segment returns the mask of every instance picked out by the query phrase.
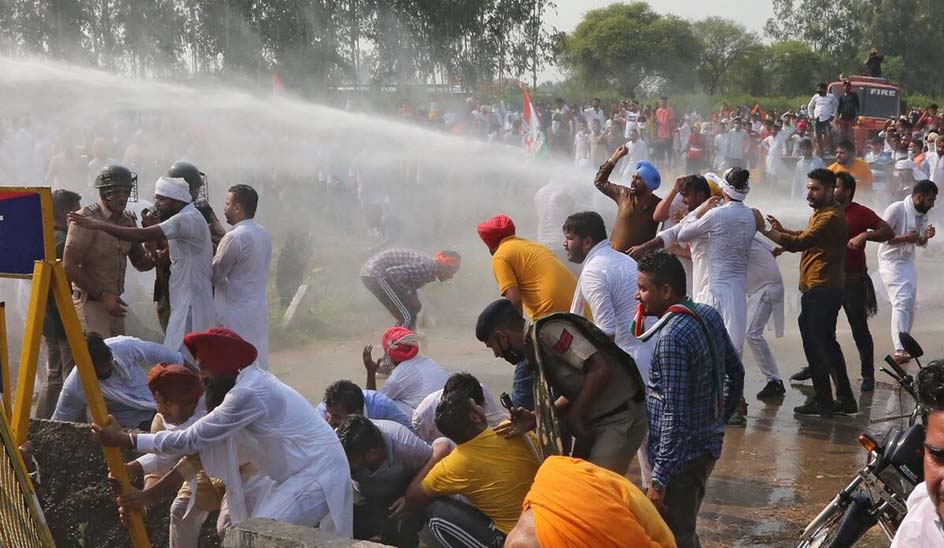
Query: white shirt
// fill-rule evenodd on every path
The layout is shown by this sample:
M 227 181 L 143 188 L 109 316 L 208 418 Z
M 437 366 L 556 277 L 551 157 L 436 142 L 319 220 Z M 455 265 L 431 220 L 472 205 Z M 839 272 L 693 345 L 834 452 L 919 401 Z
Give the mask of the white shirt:
M 938 155 L 935 149 L 927 153 L 925 162 L 926 166 L 925 170 L 929 175 L 930 180 L 939 186 L 944 184 L 944 158 Z
M 834 95 L 828 92 L 824 95 L 814 94 L 808 104 L 807 110 L 816 121 L 823 122 L 828 120 L 836 116 L 839 104 L 838 98 Z
M 105 343 L 112 352 L 113 364 L 112 373 L 106 380 L 99 379 L 99 386 L 110 414 L 114 416 L 124 428 L 137 427 L 143 422 L 152 419 L 156 408 L 152 393 L 148 388 L 146 370 L 159 363 L 183 364 L 183 356 L 178 352 L 172 351 L 161 345 L 126 336 L 118 336 L 105 339 Z M 52 420 L 63 421 L 84 421 L 87 401 L 77 368 L 73 368 L 63 385 Z
M 444 436 L 439 430 L 435 423 L 435 415 L 436 409 L 442 398 L 443 389 L 440 389 L 426 396 L 415 410 L 412 416 L 412 426 L 414 431 L 419 438 L 430 444 L 435 440 Z M 489 428 L 494 428 L 507 417 L 507 413 L 497 404 L 487 388 L 482 384 L 484 399 L 484 409 Z
M 602 128 L 605 122 L 606 118 L 604 111 L 601 106 L 598 110 L 591 107 L 585 109 L 583 113 L 584 117 L 588 126 L 592 128 L 592 120 L 596 119 L 599 120 L 601 128 Z
M 589 305 L 594 323 L 608 336 L 613 336 L 616 344 L 627 353 L 632 354 L 638 342 L 630 330 L 637 303 L 635 297 L 637 289 L 637 265 L 634 259 L 613 249 L 609 240 L 603 240 L 594 246 L 585 258 L 571 307 L 571 313 L 582 315 L 585 303 Z
M 746 152 L 749 136 L 746 130 L 731 129 L 727 134 L 725 142 L 725 157 L 736 160 L 740 160 L 744 158 Z
M 628 139 L 632 130 L 639 130 L 638 118 L 640 114 L 640 112 L 624 111 L 624 118 L 625 122 L 624 133 L 624 137 Z
M 240 371 L 234 386 L 215 409 L 186 429 L 137 435 L 137 451 L 183 455 L 200 452 L 202 464 L 207 475 L 221 479 L 225 482 L 233 524 L 248 518 L 236 450 L 237 445 L 255 469 L 280 484 L 296 476 L 305 476 L 306 481 L 294 486 L 301 490 L 319 486 L 324 493 L 335 530 L 340 536 L 352 537 L 352 514 L 353 496 L 348 462 L 337 435 L 304 397 L 269 373 L 253 365 Z M 268 506 L 279 503 L 288 507 L 298 502 L 289 495 L 298 495 L 298 490 L 285 489 L 286 500 L 267 500 Z
M 929 224 L 927 214 L 921 214 L 915 209 L 912 197 L 908 196 L 904 200 L 890 204 L 884 213 L 883 218 L 893 229 L 895 236 L 903 236 L 913 229 L 922 235 Z M 878 251 L 879 261 L 890 261 L 897 262 L 914 260 L 916 244 L 904 243 L 893 244 L 887 243 L 880 243 Z
M 712 288 L 723 285 L 730 286 L 734 292 L 744 294 L 747 277 L 747 262 L 753 238 L 757 230 L 752 210 L 741 202 L 731 201 L 722 206 L 714 208 L 706 213 L 700 219 L 681 225 L 678 235 L 679 242 L 686 242 L 708 238 L 707 256 L 709 284 Z M 699 294 L 703 294 L 707 288 L 700 288 Z
M 386 458 L 376 470 L 363 469 L 350 477 L 358 483 L 358 491 L 366 497 L 394 495 L 396 491 L 403 488 L 423 466 L 432 454 L 431 446 L 405 427 L 393 421 L 370 419 L 379 430 L 386 449 Z
M 144 475 L 157 474 L 165 474 L 170 471 L 175 464 L 179 461 L 179 457 L 174 455 L 151 453 L 145 453 L 134 460 L 141 466 Z M 180 424 L 173 424 L 160 414 L 165 430 L 171 431 L 185 429 L 207 414 L 205 399 L 205 395 L 201 395 L 192 415 L 187 420 Z
M 934 505 L 929 496 L 927 484 L 921 481 L 907 498 L 907 513 L 897 531 L 890 548 L 939 548 L 944 545 L 944 527 L 941 522 Z
M 756 233 L 752 242 L 748 260 L 747 283 L 747 293 L 752 303 L 757 298 L 766 297 L 773 305 L 773 315 L 776 336 L 780 338 L 783 334 L 784 318 L 784 307 L 785 293 L 782 275 L 772 251 L 773 247 L 767 239 Z
M 631 179 L 634 172 L 636 163 L 640 161 L 649 161 L 649 156 L 648 145 L 642 139 L 638 139 L 634 142 L 629 142 L 625 143 L 628 150 L 628 155 L 621 159 L 622 167 L 622 173 L 625 178 Z
M 447 372 L 431 359 L 423 355 L 418 355 L 414 358 L 398 363 L 379 391 L 394 401 L 407 416 L 412 416 L 414 411 L 427 396 L 435 391 L 443 388 L 449 376 Z
M 822 159 L 814 154 L 808 159 L 801 156 L 796 163 L 791 193 L 791 197 L 795 199 L 804 195 L 806 191 L 806 187 L 808 179 L 807 174 L 814 169 L 825 169 L 825 165 Z
M 537 190 L 534 196 L 534 203 L 538 219 L 536 240 L 550 249 L 556 251 L 562 251 L 562 244 L 563 240 L 562 227 L 568 216 L 579 211 L 589 210 L 589 193 L 565 183 L 552 180 Z
M 689 247 L 692 261 L 692 288 L 687 288 L 690 296 L 694 297 L 698 293 L 708 287 L 707 253 L 708 249 L 708 238 L 705 236 L 687 241 Z M 684 225 L 697 221 L 697 209 L 684 216 L 678 223 L 667 229 L 661 231 L 655 235 L 663 241 L 663 247 L 667 248 L 680 243 L 678 236 L 681 229 Z
M 225 234 L 221 240 L 212 262 L 212 280 L 215 291 L 218 318 L 221 325 L 234 331 L 255 347 L 258 353 L 257 364 L 264 369 L 268 369 L 268 328 L 269 314 L 266 294 L 271 258 L 271 238 L 266 229 L 250 218 L 236 224 L 233 230 Z
M 171 264 L 170 271 L 169 292 L 171 311 L 164 341 L 166 347 L 173 350 L 179 349 L 187 332 L 206 330 L 216 324 L 215 310 L 213 302 L 211 282 L 212 270 L 212 243 L 208 226 L 203 216 L 191 202 L 172 217 L 158 225 L 168 241 L 168 247 Z

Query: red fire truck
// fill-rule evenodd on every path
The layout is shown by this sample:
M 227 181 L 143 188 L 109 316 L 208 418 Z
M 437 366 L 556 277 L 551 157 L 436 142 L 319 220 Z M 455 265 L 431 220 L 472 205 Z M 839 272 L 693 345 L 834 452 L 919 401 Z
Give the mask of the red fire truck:
M 860 112 L 854 128 L 855 144 L 858 151 L 864 154 L 866 139 L 880 131 L 888 120 L 897 120 L 902 111 L 902 99 L 904 91 L 902 87 L 883 78 L 878 78 L 862 76 L 850 76 L 846 79 L 852 84 L 852 89 L 858 94 L 860 105 Z M 838 97 L 844 95 L 843 81 L 837 81 L 829 84 L 829 92 Z

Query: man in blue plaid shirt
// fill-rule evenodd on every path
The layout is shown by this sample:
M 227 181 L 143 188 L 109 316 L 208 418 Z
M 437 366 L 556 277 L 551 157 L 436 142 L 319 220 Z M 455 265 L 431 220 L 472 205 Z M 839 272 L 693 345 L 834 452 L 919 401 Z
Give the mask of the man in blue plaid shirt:
M 663 252 L 644 257 L 638 264 L 638 296 L 642 315 L 659 317 L 659 321 L 646 332 L 634 324 L 635 335 L 643 341 L 656 338 L 647 387 L 647 411 L 649 423 L 648 449 L 652 472 L 648 497 L 662 514 L 674 535 L 679 548 L 700 547 L 695 528 L 697 515 L 704 496 L 707 480 L 721 452 L 725 423 L 734 412 L 743 392 L 744 368 L 732 344 L 719 313 L 708 305 L 694 303 L 686 297 L 686 280 L 684 268 L 675 256 Z

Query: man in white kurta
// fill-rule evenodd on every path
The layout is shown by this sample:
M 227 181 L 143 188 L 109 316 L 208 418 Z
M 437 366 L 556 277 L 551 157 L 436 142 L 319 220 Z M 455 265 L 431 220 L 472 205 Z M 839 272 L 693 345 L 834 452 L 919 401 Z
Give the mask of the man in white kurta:
M 464 393 L 484 409 L 489 427 L 494 428 L 508 417 L 508 413 L 496 403 L 489 390 L 469 373 L 456 373 L 451 376 L 444 387 L 428 395 L 413 412 L 411 427 L 414 433 L 421 439 L 430 444 L 438 438 L 444 437 L 435 423 L 436 409 L 443 397 L 455 393 Z
M 892 338 L 896 352 L 896 359 L 904 360 L 908 358 L 898 336 L 901 331 L 909 334 L 915 318 L 917 286 L 917 273 L 915 263 L 915 246 L 927 246 L 927 241 L 935 235 L 935 229 L 929 222 L 927 214 L 934 205 L 938 191 L 937 186 L 929 180 L 916 183 L 911 195 L 901 201 L 890 204 L 883 215 L 884 219 L 894 231 L 895 237 L 879 246 L 878 255 L 880 276 L 892 306 L 891 323 Z
M 183 455 L 199 452 L 204 472 L 225 482 L 230 523 L 237 523 L 251 517 L 266 518 L 309 527 L 319 526 L 347 538 L 351 538 L 353 495 L 349 469 L 344 452 L 333 430 L 304 397 L 255 364 L 256 350 L 229 329 L 214 328 L 207 331 L 188 334 L 184 342 L 198 362 L 208 390 L 207 403 L 212 407 L 211 387 L 227 380 L 236 382 L 208 414 L 184 429 L 128 436 L 113 425 L 94 428 L 95 434 L 104 445 L 123 447 L 149 453 Z M 248 482 L 245 486 L 239 470 L 240 457 L 245 458 L 258 472 L 272 480 L 263 492 L 256 492 Z
M 752 210 L 742 203 L 749 189 L 748 181 L 749 173 L 741 168 L 729 168 L 720 180 L 725 204 L 707 211 L 700 219 L 679 225 L 678 241 L 683 243 L 703 240 L 707 237 L 707 252 L 696 257 L 693 252 L 696 274 L 707 275 L 707 284 L 698 288 L 694 296 L 694 301 L 711 305 L 720 313 L 732 342 L 740 356 L 743 349 L 747 325 L 747 267 L 750 250 L 756 227 Z
M 184 359 L 179 352 L 170 350 L 161 345 L 126 336 L 111 337 L 103 341 L 110 354 L 110 360 L 100 360 L 98 356 L 107 357 L 108 353 L 95 352 L 96 347 L 100 345 L 101 338 L 88 334 L 87 341 L 99 379 L 99 385 L 109 413 L 114 416 L 123 427 L 134 428 L 149 425 L 155 413 L 156 405 L 147 384 L 147 369 L 159 363 L 182 364 Z M 52 420 L 84 422 L 86 418 L 87 400 L 77 369 L 73 369 L 63 384 Z M 103 379 L 101 370 L 110 371 Z
M 187 332 L 202 331 L 216 324 L 215 310 L 213 302 L 211 282 L 212 268 L 212 243 L 208 226 L 203 216 L 190 201 L 182 198 L 190 196 L 189 186 L 181 179 L 171 179 L 186 188 L 186 194 L 179 192 L 167 197 L 186 203 L 184 207 L 158 225 L 168 243 L 168 252 L 171 263 L 169 289 L 171 311 L 164 341 L 165 346 L 173 350 L 181 348 L 184 336 Z M 156 199 L 161 197 L 161 182 L 159 180 Z M 160 212 L 160 201 L 155 200 Z
M 224 217 L 235 228 L 224 235 L 212 260 L 212 277 L 219 324 L 234 331 L 258 350 L 257 366 L 268 370 L 268 330 L 269 314 L 266 294 L 271 258 L 271 238 L 267 230 L 254 220 L 259 195 L 248 185 L 236 185 L 230 188 L 224 206 Z
M 758 399 L 776 398 L 784 395 L 785 391 L 775 359 L 764 334 L 769 321 L 773 317 L 776 337 L 783 337 L 785 291 L 782 276 L 773 253 L 773 245 L 760 235 L 756 233 L 751 244 L 748 262 L 747 283 L 748 304 L 751 312 L 746 337 L 759 369 L 766 379 L 766 385 L 757 395 Z

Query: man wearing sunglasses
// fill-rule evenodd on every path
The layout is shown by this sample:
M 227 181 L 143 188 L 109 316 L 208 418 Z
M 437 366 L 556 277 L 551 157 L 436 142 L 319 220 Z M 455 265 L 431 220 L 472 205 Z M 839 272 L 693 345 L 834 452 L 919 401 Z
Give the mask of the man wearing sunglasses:
M 73 223 L 69 227 L 63 257 L 63 265 L 68 278 L 72 282 L 74 303 L 84 331 L 98 333 L 107 338 L 125 334 L 124 318 L 127 312 L 127 305 L 121 298 L 124 288 L 126 266 L 129 259 L 136 270 L 145 271 L 153 269 L 153 262 L 140 243 L 121 240 L 104 231 L 92 230 Z M 125 227 L 135 227 L 136 223 L 134 216 L 126 211 L 127 202 L 137 181 L 137 175 L 122 165 L 106 165 L 96 177 L 94 184 L 99 193 L 98 201 L 80 210 L 77 215 L 94 219 L 107 224 Z

